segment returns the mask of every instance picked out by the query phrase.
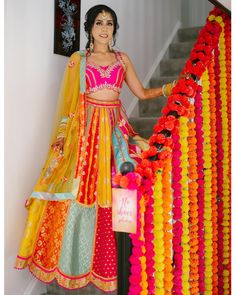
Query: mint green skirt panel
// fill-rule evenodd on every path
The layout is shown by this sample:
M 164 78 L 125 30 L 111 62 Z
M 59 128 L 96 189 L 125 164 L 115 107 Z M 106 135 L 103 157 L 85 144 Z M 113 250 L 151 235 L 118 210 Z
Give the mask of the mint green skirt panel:
M 92 260 L 92 255 L 94 238 L 95 232 L 96 210 L 96 206 L 90 207 L 86 207 L 82 206 L 78 203 L 72 200 L 66 223 L 61 252 L 59 263 L 59 269 L 64 273 L 68 275 L 75 276 L 81 275 L 86 273 L 90 271 Z

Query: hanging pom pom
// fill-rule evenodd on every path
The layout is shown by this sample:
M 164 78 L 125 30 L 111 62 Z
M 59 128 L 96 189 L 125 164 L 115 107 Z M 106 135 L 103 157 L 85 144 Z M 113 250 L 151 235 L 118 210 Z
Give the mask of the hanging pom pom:
M 133 163 L 127 161 L 127 162 L 122 163 L 121 168 L 120 166 L 120 171 L 122 175 L 124 175 L 128 173 L 129 172 L 133 172 L 135 168 Z

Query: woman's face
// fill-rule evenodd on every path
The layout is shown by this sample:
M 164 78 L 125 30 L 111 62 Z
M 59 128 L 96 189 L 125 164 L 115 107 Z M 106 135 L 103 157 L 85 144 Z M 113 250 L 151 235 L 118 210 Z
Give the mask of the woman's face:
M 94 39 L 94 42 L 96 42 L 104 44 L 108 44 L 109 42 L 112 38 L 114 29 L 114 25 L 112 17 L 110 13 L 106 12 L 101 12 L 103 13 L 99 13 L 95 20 L 93 27 L 91 32 Z

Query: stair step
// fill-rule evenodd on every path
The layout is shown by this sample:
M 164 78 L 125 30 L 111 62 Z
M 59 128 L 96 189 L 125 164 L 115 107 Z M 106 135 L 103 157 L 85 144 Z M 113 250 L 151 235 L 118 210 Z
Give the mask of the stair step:
M 170 58 L 186 58 L 186 56 L 189 56 L 195 42 L 191 41 L 192 42 L 177 42 L 170 44 L 169 50 L 169 54 Z
M 151 78 L 149 83 L 151 88 L 162 87 L 162 85 L 174 81 L 172 80 L 177 80 L 185 65 L 191 51 L 198 37 L 200 31 L 203 27 L 192 27 L 190 28 L 182 28 L 178 30 L 177 35 L 177 41 L 172 43 L 169 48 L 169 59 L 165 59 L 160 62 L 160 76 L 155 76 Z M 153 132 L 152 128 L 156 123 L 158 118 L 162 116 L 162 109 L 166 106 L 167 102 L 167 98 L 163 96 L 154 99 L 144 100 L 146 101 L 139 100 L 139 118 L 131 118 L 130 120 L 133 124 L 137 131 L 144 137 L 149 137 Z M 152 120 L 154 118 L 155 121 L 151 123 L 148 119 Z
M 153 128 L 156 123 L 157 123 L 158 117 L 136 117 L 132 118 L 128 118 L 130 123 L 133 127 L 139 134 L 141 136 L 145 138 L 149 138 L 153 133 Z
M 160 76 L 155 78 L 156 77 L 151 78 L 150 82 L 150 86 L 151 88 L 162 87 L 163 85 L 171 82 L 178 79 L 178 76 Z
M 161 76 L 178 76 L 183 69 L 187 60 L 187 58 L 181 58 L 175 59 L 171 58 L 173 59 L 167 59 L 160 62 L 160 72 Z
M 87 286 L 81 289 L 77 290 L 67 290 L 61 287 L 54 281 L 55 282 L 53 282 L 47 286 L 47 292 L 45 295 L 97 295 L 108 294 L 96 288 L 94 285 L 90 284 Z M 117 292 L 115 291 L 113 292 L 108 293 L 112 295 L 117 295 Z M 45 294 L 41 294 L 43 295 Z
M 139 101 L 139 113 L 141 117 L 158 117 L 162 116 L 162 110 L 164 106 L 165 106 L 167 102 L 167 98 L 163 96 L 144 101 L 140 100 Z
M 184 28 L 179 29 L 177 33 L 178 37 L 178 40 L 181 42 L 189 41 L 193 40 L 192 41 L 196 40 L 199 34 L 199 32 L 202 28 L 201 25 L 200 27 L 196 27 Z

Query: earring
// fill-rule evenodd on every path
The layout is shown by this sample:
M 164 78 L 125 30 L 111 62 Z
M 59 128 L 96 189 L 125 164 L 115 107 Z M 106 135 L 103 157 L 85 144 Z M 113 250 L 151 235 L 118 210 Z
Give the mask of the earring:
M 90 46 L 90 52 L 93 52 L 94 49 L 93 38 L 91 33 L 90 38 L 90 43 L 89 48 Z
M 108 46 L 110 51 L 113 51 L 112 44 L 112 38 L 109 42 Z

